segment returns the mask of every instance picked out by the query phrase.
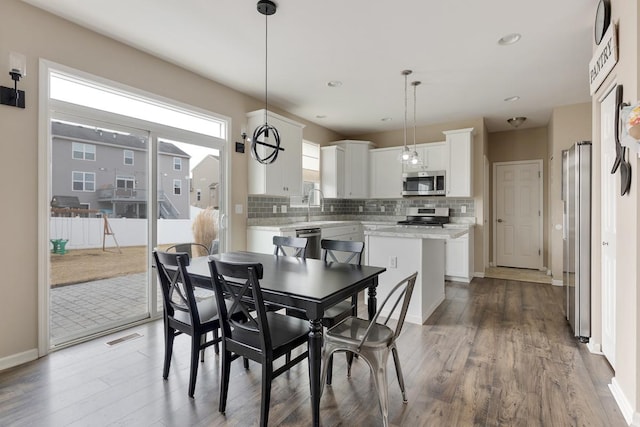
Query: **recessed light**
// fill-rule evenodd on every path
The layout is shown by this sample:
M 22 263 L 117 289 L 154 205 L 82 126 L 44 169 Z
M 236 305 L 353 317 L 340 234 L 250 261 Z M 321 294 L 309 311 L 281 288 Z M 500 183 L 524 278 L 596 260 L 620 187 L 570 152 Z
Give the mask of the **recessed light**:
M 506 35 L 498 40 L 498 44 L 501 45 L 509 45 L 513 44 L 517 42 L 521 39 L 521 34 L 517 33 L 512 33 L 507 35 Z
M 383 123 L 384 122 L 392 121 L 392 118 L 390 117 L 384 117 L 380 119 Z
M 518 96 L 510 96 L 512 97 L 508 97 L 503 100 L 506 102 L 511 102 L 519 100 L 521 98 Z
M 342 82 L 341 81 L 333 80 L 335 81 L 330 81 L 326 84 L 330 87 L 338 87 L 342 86 Z
M 316 115 L 315 117 L 319 119 L 323 119 L 327 117 L 326 115 Z

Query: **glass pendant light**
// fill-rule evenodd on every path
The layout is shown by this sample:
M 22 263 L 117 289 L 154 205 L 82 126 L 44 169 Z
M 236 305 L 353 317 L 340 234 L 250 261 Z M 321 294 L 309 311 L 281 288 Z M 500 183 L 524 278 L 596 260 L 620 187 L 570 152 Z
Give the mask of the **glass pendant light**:
M 403 163 L 408 164 L 411 158 L 411 151 L 407 145 L 407 98 L 408 82 L 407 78 L 412 72 L 412 70 L 404 70 L 400 73 L 404 76 L 405 81 L 404 94 L 404 121 L 403 148 L 399 156 L 398 160 Z
M 414 108 L 413 117 L 413 150 L 410 156 L 409 162 L 411 165 L 418 166 L 422 164 L 422 160 L 419 155 L 417 151 L 416 138 L 416 115 L 417 105 L 416 101 L 417 97 L 416 96 L 417 86 L 422 83 L 419 81 L 414 81 L 411 83 L 414 89 L 414 97 L 413 104 Z

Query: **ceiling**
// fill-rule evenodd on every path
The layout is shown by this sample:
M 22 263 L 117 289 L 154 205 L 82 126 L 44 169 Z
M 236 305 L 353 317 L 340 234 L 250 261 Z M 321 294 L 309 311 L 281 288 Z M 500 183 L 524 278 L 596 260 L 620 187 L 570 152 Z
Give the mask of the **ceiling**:
M 590 101 L 588 82 L 588 63 L 592 54 L 593 24 L 597 0 L 446 0 L 402 0 L 391 2 L 364 0 L 276 0 L 278 11 L 268 18 L 268 102 L 291 113 L 347 136 L 402 128 L 404 117 L 404 69 L 414 70 L 408 81 L 418 80 L 423 83 L 417 87 L 417 126 L 485 117 L 489 132 L 513 129 L 505 120 L 513 116 L 525 116 L 529 119 L 520 128 L 547 126 L 553 107 Z M 265 84 L 265 16 L 256 11 L 257 0 L 23 0 L 31 4 L 252 96 L 263 99 Z M 496 42 L 509 33 L 519 33 L 523 36 L 517 44 L 502 46 Z M 412 89 L 409 85 L 409 127 L 413 124 Z M 330 88 L 327 83 L 336 80 L 343 82 L 340 87 Z M 519 96 L 520 100 L 508 102 L 505 98 Z

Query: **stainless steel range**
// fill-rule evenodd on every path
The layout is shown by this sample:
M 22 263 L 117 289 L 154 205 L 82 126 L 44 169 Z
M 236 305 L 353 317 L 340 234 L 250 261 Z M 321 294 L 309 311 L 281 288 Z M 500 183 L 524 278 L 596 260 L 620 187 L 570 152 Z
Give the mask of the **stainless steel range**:
M 443 224 L 449 223 L 449 208 L 407 208 L 407 219 L 398 222 L 398 225 L 425 226 L 430 227 L 442 228 Z

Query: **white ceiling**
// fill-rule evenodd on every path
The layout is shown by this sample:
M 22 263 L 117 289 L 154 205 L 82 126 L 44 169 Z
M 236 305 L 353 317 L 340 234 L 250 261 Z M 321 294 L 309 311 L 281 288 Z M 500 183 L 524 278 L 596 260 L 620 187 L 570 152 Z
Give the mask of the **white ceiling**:
M 588 82 L 588 63 L 592 53 L 593 23 L 597 0 L 394 0 L 276 0 L 278 12 L 268 18 L 269 102 L 299 116 L 348 136 L 402 128 L 404 113 L 404 68 L 415 71 L 408 79 L 421 81 L 417 94 L 417 124 L 421 125 L 484 117 L 490 132 L 512 129 L 505 119 L 514 116 L 529 117 L 521 128 L 547 126 L 553 107 L 590 101 Z M 24 0 L 24 1 L 257 98 L 264 98 L 265 17 L 256 11 L 256 0 Z M 510 33 L 521 33 L 523 38 L 513 46 L 499 46 L 497 40 Z M 343 81 L 338 89 L 326 86 L 329 80 Z M 412 126 L 412 90 L 410 86 L 409 122 Z M 518 102 L 504 102 L 505 97 L 520 96 Z

